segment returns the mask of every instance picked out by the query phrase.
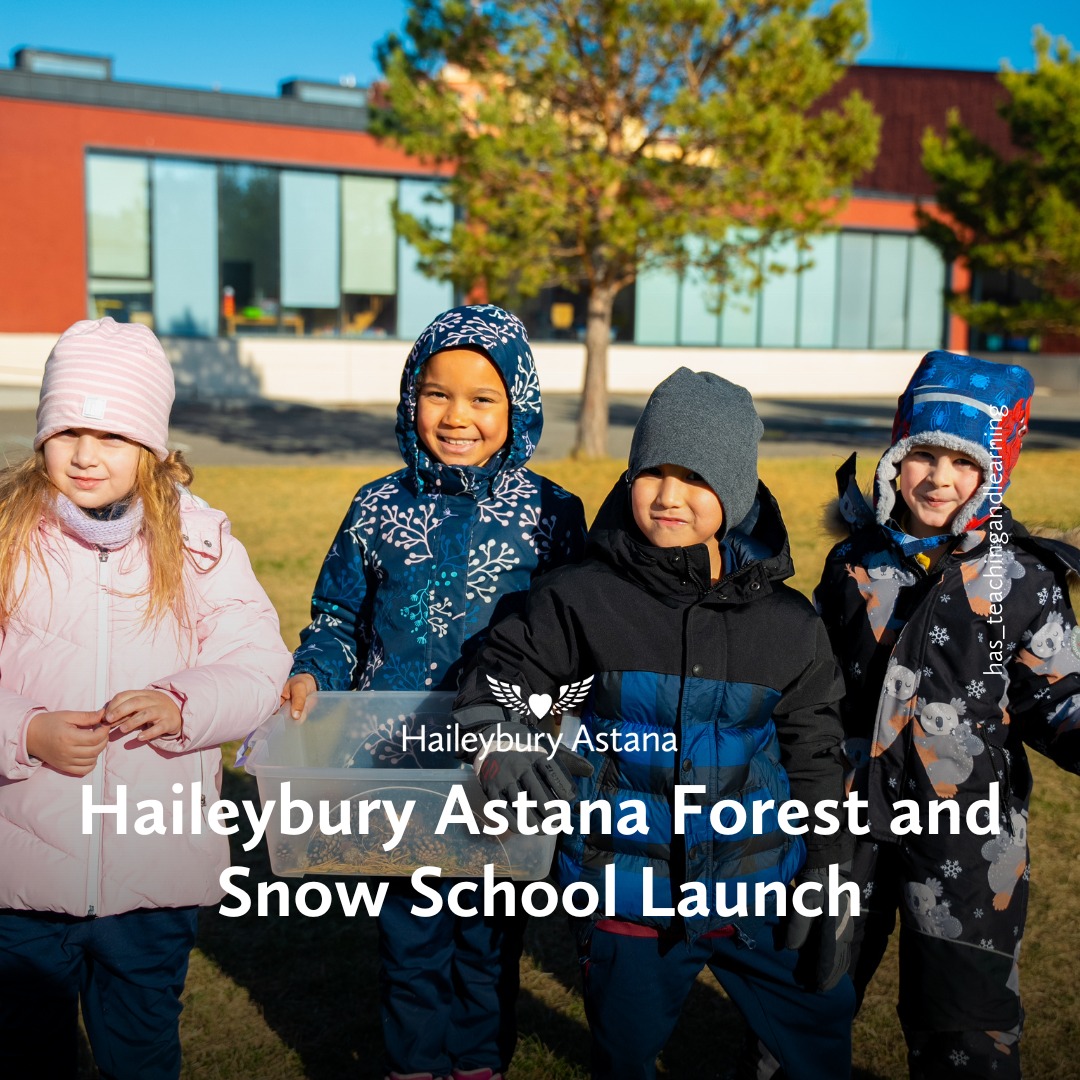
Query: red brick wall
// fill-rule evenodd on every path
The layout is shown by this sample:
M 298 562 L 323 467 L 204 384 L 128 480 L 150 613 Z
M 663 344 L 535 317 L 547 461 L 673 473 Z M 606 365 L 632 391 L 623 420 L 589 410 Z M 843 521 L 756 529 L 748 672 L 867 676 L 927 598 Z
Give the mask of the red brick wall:
M 431 173 L 401 151 L 365 133 L 294 127 L 12 99 L 0 99 L 0 332 L 59 332 L 86 315 L 86 226 L 83 161 L 87 148 L 164 154 L 402 174 Z
M 1000 153 L 1007 155 L 1011 146 L 1007 126 L 997 113 L 997 106 L 1008 97 L 995 73 L 989 72 L 897 67 L 864 65 L 850 68 L 842 80 L 823 101 L 831 106 L 855 89 L 869 100 L 883 121 L 880 151 L 875 166 L 856 181 L 856 188 L 908 195 L 933 195 L 933 185 L 921 165 L 921 140 L 928 126 L 944 134 L 948 110 L 955 107 L 966 126 Z

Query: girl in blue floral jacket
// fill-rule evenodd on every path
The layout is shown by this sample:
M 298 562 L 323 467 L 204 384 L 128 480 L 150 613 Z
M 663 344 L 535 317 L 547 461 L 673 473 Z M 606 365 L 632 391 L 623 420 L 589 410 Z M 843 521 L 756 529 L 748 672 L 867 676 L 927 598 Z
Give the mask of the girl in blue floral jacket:
M 542 430 L 541 395 L 525 327 L 516 317 L 493 305 L 458 307 L 439 316 L 419 337 L 404 366 L 396 429 L 405 467 L 359 489 L 327 556 L 313 592 L 311 624 L 302 632 L 286 694 L 297 716 L 312 690 L 454 690 L 462 668 L 496 620 L 523 608 L 532 577 L 554 566 L 579 560 L 584 547 L 584 515 L 580 499 L 526 468 Z M 383 1029 L 391 1077 L 491 1080 L 507 1068 L 515 1040 L 514 1010 L 522 927 L 512 919 L 443 913 L 422 919 L 409 913 L 416 896 L 404 878 L 390 891 L 380 917 L 381 1001 Z

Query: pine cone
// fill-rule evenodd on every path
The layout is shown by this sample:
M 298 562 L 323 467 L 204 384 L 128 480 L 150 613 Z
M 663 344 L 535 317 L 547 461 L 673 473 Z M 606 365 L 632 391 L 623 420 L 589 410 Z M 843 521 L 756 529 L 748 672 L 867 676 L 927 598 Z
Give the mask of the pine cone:
M 449 852 L 448 846 L 443 840 L 430 836 L 419 836 L 412 844 L 412 854 L 421 865 L 440 866 L 447 862 Z
M 319 866 L 327 863 L 344 861 L 343 857 L 347 848 L 347 840 L 339 836 L 327 837 L 317 830 L 312 836 L 307 846 L 307 860 L 310 867 Z

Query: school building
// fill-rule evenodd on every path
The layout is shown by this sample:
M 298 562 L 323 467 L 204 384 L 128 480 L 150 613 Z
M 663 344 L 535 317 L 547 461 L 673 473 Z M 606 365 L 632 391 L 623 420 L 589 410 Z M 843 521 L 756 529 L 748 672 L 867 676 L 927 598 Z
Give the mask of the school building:
M 283 82 L 276 98 L 115 81 L 110 59 L 24 48 L 0 75 L 0 384 L 35 385 L 52 339 L 75 319 L 106 315 L 145 322 L 166 341 L 183 391 L 209 395 L 243 393 L 318 401 L 394 400 L 404 351 L 429 319 L 458 300 L 450 286 L 422 276 L 413 247 L 395 233 L 393 206 L 449 224 L 451 209 L 428 202 L 440 175 L 368 132 L 364 89 L 296 80 Z M 612 389 L 647 390 L 678 364 L 715 370 L 745 382 L 754 393 L 841 395 L 896 392 L 917 357 L 930 348 L 1023 349 L 1027 343 L 977 338 L 945 309 L 944 290 L 960 274 L 916 233 L 915 202 L 933 195 L 920 163 L 920 138 L 927 125 L 942 128 L 950 106 L 983 138 L 1004 149 L 1008 136 L 993 107 L 1003 92 L 991 72 L 855 66 L 834 93 L 859 88 L 883 118 L 881 154 L 839 216 L 841 229 L 814 242 L 811 270 L 770 278 L 760 292 L 711 312 L 709 287 L 697 274 L 645 273 L 618 298 L 610 362 Z M 582 385 L 584 308 L 580 298 L 552 289 L 520 310 L 535 344 L 544 388 L 574 391 Z M 986 297 L 1015 286 L 1004 279 L 976 283 Z M 770 252 L 769 262 L 794 265 L 794 248 Z

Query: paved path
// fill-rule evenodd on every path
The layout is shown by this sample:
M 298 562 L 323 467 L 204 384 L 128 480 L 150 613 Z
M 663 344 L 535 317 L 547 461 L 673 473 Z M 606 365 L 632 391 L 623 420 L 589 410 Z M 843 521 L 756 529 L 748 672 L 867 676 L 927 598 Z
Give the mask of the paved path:
M 392 405 L 330 408 L 287 402 L 181 402 L 174 408 L 171 425 L 172 444 L 184 449 L 191 465 L 270 465 L 393 464 L 398 458 Z M 859 450 L 876 455 L 888 445 L 895 398 L 835 401 L 760 399 L 756 402 L 765 424 L 762 456 L 803 456 Z M 1027 447 L 1080 449 L 1080 394 L 1037 396 Z M 0 390 L 0 451 L 9 462 L 28 451 L 35 431 L 34 392 Z M 574 439 L 578 401 L 577 395 L 545 394 L 545 428 L 537 461 L 567 456 Z M 610 451 L 613 457 L 626 459 L 633 429 L 645 401 L 645 395 L 615 395 L 610 408 Z

